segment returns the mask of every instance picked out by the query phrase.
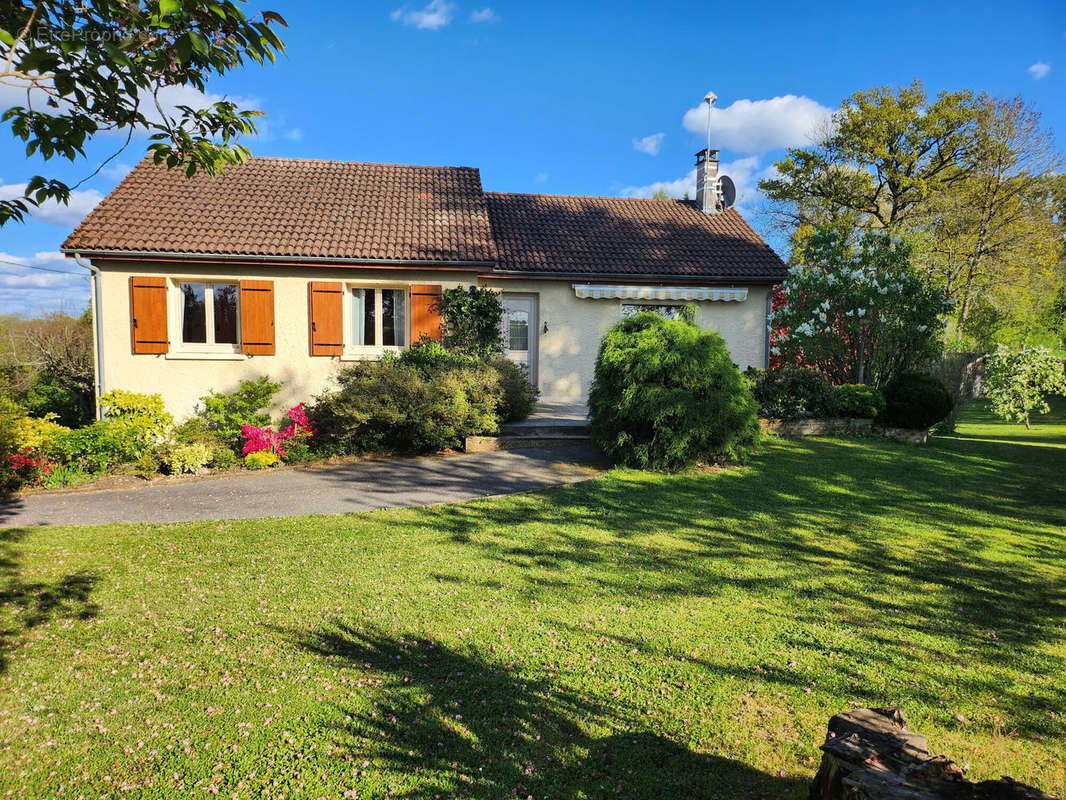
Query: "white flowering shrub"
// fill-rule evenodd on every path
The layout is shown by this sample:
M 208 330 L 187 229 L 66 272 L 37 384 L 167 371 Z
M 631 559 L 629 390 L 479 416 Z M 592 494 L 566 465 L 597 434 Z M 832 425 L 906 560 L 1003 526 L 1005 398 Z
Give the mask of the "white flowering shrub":
M 1015 352 L 1001 344 L 994 353 L 988 358 L 984 382 L 984 392 L 990 400 L 993 413 L 1002 418 L 1017 422 L 1024 422 L 1027 429 L 1031 427 L 1030 414 L 1035 413 L 1048 413 L 1050 409 L 1046 398 L 1053 394 L 1066 394 L 1066 376 L 1062 360 L 1045 347 L 1030 348 Z
M 910 267 L 910 248 L 885 234 L 866 232 L 856 241 L 851 231 L 838 226 L 825 226 L 814 232 L 798 251 L 799 264 L 793 267 L 774 298 L 770 320 L 772 366 L 805 366 L 821 371 L 833 384 L 862 383 L 883 387 L 900 374 L 927 366 L 940 356 L 944 323 L 942 316 L 949 308 L 941 291 L 928 287 Z

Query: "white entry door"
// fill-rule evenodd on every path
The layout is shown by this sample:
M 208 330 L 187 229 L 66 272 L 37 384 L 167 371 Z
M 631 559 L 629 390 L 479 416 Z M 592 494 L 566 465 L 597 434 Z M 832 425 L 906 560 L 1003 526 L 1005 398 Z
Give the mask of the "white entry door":
M 537 318 L 537 296 L 502 293 L 503 313 L 501 328 L 504 353 L 507 358 L 518 363 L 526 366 L 531 383 L 536 386 L 537 346 L 538 323 Z

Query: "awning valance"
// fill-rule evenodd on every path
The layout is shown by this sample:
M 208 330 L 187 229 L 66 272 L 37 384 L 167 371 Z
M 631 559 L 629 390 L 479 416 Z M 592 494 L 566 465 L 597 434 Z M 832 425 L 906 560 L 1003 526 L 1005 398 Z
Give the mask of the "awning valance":
M 692 301 L 722 301 L 742 302 L 748 298 L 748 288 L 691 287 L 669 287 L 638 285 L 616 285 L 572 284 L 577 298 L 588 299 L 657 300 Z

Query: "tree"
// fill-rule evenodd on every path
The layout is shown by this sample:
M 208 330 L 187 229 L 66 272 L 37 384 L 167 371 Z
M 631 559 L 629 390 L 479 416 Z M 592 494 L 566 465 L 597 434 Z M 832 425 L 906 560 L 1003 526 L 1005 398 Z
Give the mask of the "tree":
M 1051 394 L 1066 393 L 1066 374 L 1062 359 L 1057 357 L 1047 348 L 1037 347 L 1014 352 L 1001 344 L 988 360 L 986 369 L 984 391 L 991 401 L 993 412 L 1002 418 L 1024 423 L 1027 429 L 1031 428 L 1030 413 L 1047 413 L 1050 409 L 1046 398 Z
M 857 237 L 847 222 L 817 228 L 798 248 L 798 265 L 793 267 L 774 299 L 770 316 L 772 353 L 776 365 L 805 366 L 815 368 L 835 384 L 868 383 L 881 388 L 906 371 L 924 367 L 941 354 L 943 324 L 941 317 L 948 307 L 941 291 L 930 287 L 910 268 L 910 246 L 882 232 L 865 231 Z
M 1041 127 L 1041 115 L 1018 98 L 1001 102 L 986 95 L 979 100 L 973 139 L 964 157 L 963 177 L 946 191 L 929 196 L 924 212 L 913 221 L 918 238 L 924 242 L 925 267 L 932 283 L 941 287 L 958 306 L 955 316 L 959 335 L 966 328 L 976 304 L 984 304 L 976 332 L 987 332 L 993 319 L 1013 317 L 1039 317 L 1062 281 L 1062 241 L 1056 236 L 1053 176 L 1062 163 L 1050 133 Z
M 26 104 L 6 109 L 0 121 L 10 124 L 13 134 L 25 142 L 28 157 L 38 153 L 45 161 L 57 156 L 73 161 L 86 157 L 85 145 L 101 132 L 110 131 L 125 135 L 125 142 L 113 158 L 127 146 L 135 132 L 148 132 L 155 162 L 182 168 L 190 176 L 199 170 L 215 176 L 228 165 L 243 162 L 251 155 L 238 139 L 256 132 L 254 121 L 263 112 L 239 109 L 232 101 L 222 100 L 199 109 L 183 104 L 168 108 L 164 97 L 169 86 L 187 86 L 203 92 L 210 77 L 223 74 L 250 59 L 261 64 L 273 60 L 285 48 L 272 26 L 286 24 L 281 16 L 267 10 L 247 19 L 235 0 L 13 0 L 0 6 L 0 84 L 25 91 Z M 50 199 L 68 203 L 72 186 L 54 178 L 34 174 L 27 182 L 22 197 L 0 201 L 0 224 L 23 220 L 30 208 Z
M 472 286 L 468 290 L 461 287 L 456 287 L 444 291 L 439 302 L 442 319 L 443 337 L 442 342 L 446 348 L 469 355 L 482 357 L 502 352 L 501 323 L 503 308 L 499 292 L 489 289 Z
M 971 92 L 943 92 L 931 102 L 920 81 L 915 80 L 909 87 L 880 87 L 858 92 L 844 101 L 811 148 L 789 148 L 785 159 L 776 163 L 777 177 L 760 181 L 759 186 L 776 205 L 773 212 L 779 220 L 802 230 L 825 224 L 830 220 L 845 218 L 864 228 L 883 228 L 895 233 L 929 196 L 965 178 L 967 166 L 964 157 L 972 141 L 977 105 Z

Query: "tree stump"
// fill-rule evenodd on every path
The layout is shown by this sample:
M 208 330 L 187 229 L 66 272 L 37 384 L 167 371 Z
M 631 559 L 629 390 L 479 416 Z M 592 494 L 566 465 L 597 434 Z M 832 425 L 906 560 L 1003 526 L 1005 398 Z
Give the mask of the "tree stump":
M 898 707 L 862 709 L 833 716 L 830 720 L 821 763 L 810 792 L 810 800 L 1055 800 L 1049 794 L 1004 777 L 997 781 L 972 782 L 967 780 L 962 769 L 944 756 L 930 756 L 925 737 L 908 730 L 903 714 Z

